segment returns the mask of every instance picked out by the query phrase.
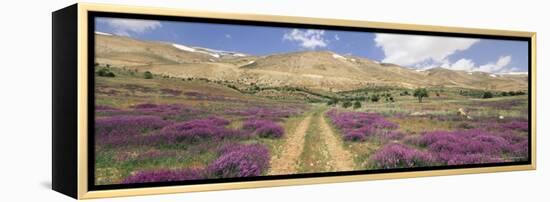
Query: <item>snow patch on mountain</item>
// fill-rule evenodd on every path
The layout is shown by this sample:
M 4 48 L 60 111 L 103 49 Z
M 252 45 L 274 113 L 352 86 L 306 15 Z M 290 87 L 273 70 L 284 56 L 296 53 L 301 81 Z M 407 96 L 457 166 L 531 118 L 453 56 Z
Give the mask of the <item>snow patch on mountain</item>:
M 339 59 L 346 60 L 346 58 L 340 55 L 336 54 L 332 54 L 332 57 L 336 59 Z
M 112 36 L 112 34 L 103 32 L 95 31 L 95 34 L 108 36 Z
M 224 56 L 225 56 L 244 57 L 248 55 L 245 54 L 236 52 L 219 50 L 206 48 L 198 47 L 193 47 L 196 49 L 202 51 L 211 55 L 214 57 L 218 58 Z
M 173 44 L 171 45 L 178 49 L 185 51 L 191 52 L 195 52 L 197 51 L 193 48 L 179 44 Z
M 191 47 L 179 44 L 173 44 L 171 45 L 178 49 L 189 52 L 193 52 L 205 54 L 209 55 L 216 58 L 219 58 L 223 56 L 246 57 L 244 56 L 248 56 L 246 54 L 234 52 L 217 50 L 213 49 L 204 48 L 200 47 Z
M 528 72 L 508 72 L 504 73 L 498 73 L 496 74 L 503 75 L 528 75 Z

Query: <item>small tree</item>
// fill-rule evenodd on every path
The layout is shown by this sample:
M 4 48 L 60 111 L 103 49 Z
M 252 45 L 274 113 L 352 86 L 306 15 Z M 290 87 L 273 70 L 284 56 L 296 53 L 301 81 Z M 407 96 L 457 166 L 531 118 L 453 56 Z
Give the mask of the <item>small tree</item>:
M 419 102 L 420 103 L 421 103 L 423 98 L 425 97 L 429 97 L 429 95 L 427 89 L 423 88 L 418 88 L 414 91 L 413 96 L 418 98 Z
M 347 108 L 351 107 L 352 105 L 353 104 L 349 101 L 345 101 L 342 105 L 342 107 Z
M 487 91 L 485 91 L 482 96 L 482 98 L 487 99 L 488 98 L 492 98 L 493 96 L 493 94 L 491 92 Z
M 327 105 L 334 105 L 338 103 L 338 99 L 336 98 L 332 98 L 328 100 L 330 101 L 327 102 Z
M 95 73 L 99 76 L 102 77 L 115 77 L 115 74 L 112 72 L 107 68 L 102 68 L 100 69 Z
M 145 71 L 147 72 L 144 72 L 144 78 L 147 79 L 152 79 L 153 78 L 153 74 L 149 71 Z
M 371 96 L 371 101 L 374 102 L 378 102 L 380 98 L 379 95 L 376 94 Z
M 524 95 L 527 94 L 523 91 L 516 91 L 516 95 Z
M 361 108 L 361 103 L 359 101 L 355 101 L 353 104 L 353 108 L 356 109 Z

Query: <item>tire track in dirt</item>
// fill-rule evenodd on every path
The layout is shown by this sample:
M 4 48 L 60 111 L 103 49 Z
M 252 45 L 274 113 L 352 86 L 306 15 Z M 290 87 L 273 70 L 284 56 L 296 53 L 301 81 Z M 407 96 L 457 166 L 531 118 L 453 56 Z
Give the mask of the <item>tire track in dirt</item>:
M 334 133 L 332 129 L 327 122 L 324 113 L 320 113 L 319 117 L 319 125 L 322 137 L 325 141 L 330 157 L 329 163 L 334 171 L 349 171 L 354 170 L 354 162 L 351 153 L 343 148 L 343 142 Z
M 310 124 L 312 117 L 311 113 L 301 121 L 293 132 L 289 134 L 284 144 L 281 154 L 277 156 L 272 156 L 270 163 L 271 167 L 268 174 L 270 175 L 274 175 L 293 174 L 297 173 L 298 161 L 303 150 L 305 140 L 305 136 Z

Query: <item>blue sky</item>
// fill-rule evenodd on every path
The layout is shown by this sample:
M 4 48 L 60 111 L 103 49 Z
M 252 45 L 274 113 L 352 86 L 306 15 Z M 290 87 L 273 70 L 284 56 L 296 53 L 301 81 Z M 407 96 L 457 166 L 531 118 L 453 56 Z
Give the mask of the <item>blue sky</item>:
M 146 40 L 171 42 L 191 46 L 197 46 L 214 49 L 239 52 L 254 55 L 259 55 L 310 50 L 329 50 L 341 55 L 351 55 L 363 57 L 382 62 L 393 63 L 413 68 L 424 69 L 435 67 L 441 67 L 458 70 L 481 71 L 495 73 L 518 72 L 526 72 L 528 65 L 528 42 L 517 41 L 443 37 L 407 35 L 329 30 L 317 30 L 241 25 L 230 25 L 206 23 L 142 20 L 110 18 L 97 18 L 96 23 L 96 31 Z

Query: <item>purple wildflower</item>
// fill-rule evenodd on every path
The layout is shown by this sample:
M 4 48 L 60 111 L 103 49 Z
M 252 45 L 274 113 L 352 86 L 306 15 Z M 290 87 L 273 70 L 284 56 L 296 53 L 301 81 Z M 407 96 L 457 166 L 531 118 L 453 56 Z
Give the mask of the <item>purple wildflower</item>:
M 269 150 L 264 145 L 255 144 L 251 145 L 230 146 L 223 149 L 223 154 L 211 164 L 207 168 L 209 175 L 213 177 L 225 178 L 258 176 L 266 172 L 269 167 L 269 161 L 270 157 Z
M 182 169 L 178 170 L 157 170 L 143 171 L 139 171 L 132 175 L 122 180 L 121 184 L 147 183 L 154 182 L 165 182 L 176 181 L 195 180 L 204 178 L 204 174 L 203 170 L 197 169 Z
M 349 141 L 364 141 L 366 140 L 366 136 L 365 133 L 363 133 L 357 130 L 352 130 L 354 131 L 349 131 L 344 134 L 343 136 L 344 140 Z
M 343 135 L 344 140 L 351 141 L 364 141 L 370 137 L 376 137 L 386 139 L 385 135 L 390 131 L 398 128 L 398 125 L 387 120 L 381 115 L 376 113 L 352 112 L 338 112 L 335 110 L 330 110 L 327 114 L 336 128 L 340 129 Z M 401 136 L 394 134 L 393 138 L 400 138 Z
M 430 132 L 425 134 L 416 141 L 417 145 L 425 147 L 436 157 L 438 161 L 442 162 L 448 165 L 465 164 L 472 164 L 498 162 L 503 162 L 502 156 L 507 153 L 511 154 L 510 158 L 511 160 L 526 158 L 528 154 L 521 151 L 524 151 L 519 144 L 522 140 L 522 138 L 517 136 L 512 136 L 511 134 L 499 135 L 487 132 L 487 131 L 477 129 L 449 132 L 442 131 Z M 524 146 L 523 148 L 528 148 Z
M 209 117 L 211 118 L 193 120 L 189 121 L 172 124 L 165 127 L 160 130 L 159 133 L 149 139 L 154 142 L 157 141 L 180 142 L 194 143 L 201 140 L 208 139 L 216 138 L 221 139 L 231 137 L 238 137 L 241 133 L 238 131 L 226 128 L 225 126 L 230 122 L 222 118 L 216 117 Z
M 203 113 L 201 111 L 187 106 L 176 104 L 157 105 L 157 104 L 146 103 L 144 104 L 139 104 L 132 107 L 134 110 L 130 113 L 134 114 L 151 115 L 155 115 L 165 117 L 173 117 L 190 118 L 195 117 Z
M 406 135 L 398 131 L 387 131 L 382 133 L 381 132 L 381 137 L 386 140 L 398 140 L 404 137 Z
M 372 156 L 370 160 L 372 165 L 376 168 L 384 169 L 399 168 L 405 168 L 418 167 L 429 166 L 435 163 L 435 159 L 430 153 L 421 151 L 401 144 L 393 143 L 387 145 L 380 149 Z
M 133 138 L 135 138 L 135 136 L 147 131 L 154 130 L 158 129 L 170 123 L 157 116 L 139 116 L 119 115 L 121 116 L 104 117 L 95 119 L 95 130 L 96 128 L 95 136 L 98 143 L 111 144 L 122 144 L 127 143 Z
M 115 156 L 115 160 L 119 161 L 136 160 L 138 161 L 143 160 L 161 158 L 167 157 L 171 157 L 176 155 L 176 152 L 172 151 L 163 151 L 165 152 L 158 150 L 151 150 L 142 153 L 134 152 L 123 152 L 119 153 Z
M 514 120 L 507 123 L 501 124 L 501 126 L 503 129 L 510 130 L 516 130 L 526 132 L 528 132 L 529 128 L 529 125 L 527 121 L 522 121 Z
M 242 126 L 243 129 L 261 137 L 274 138 L 278 138 L 282 137 L 284 133 L 284 129 L 281 126 L 274 122 L 269 120 L 254 119 L 250 119 L 250 120 L 245 121 Z

